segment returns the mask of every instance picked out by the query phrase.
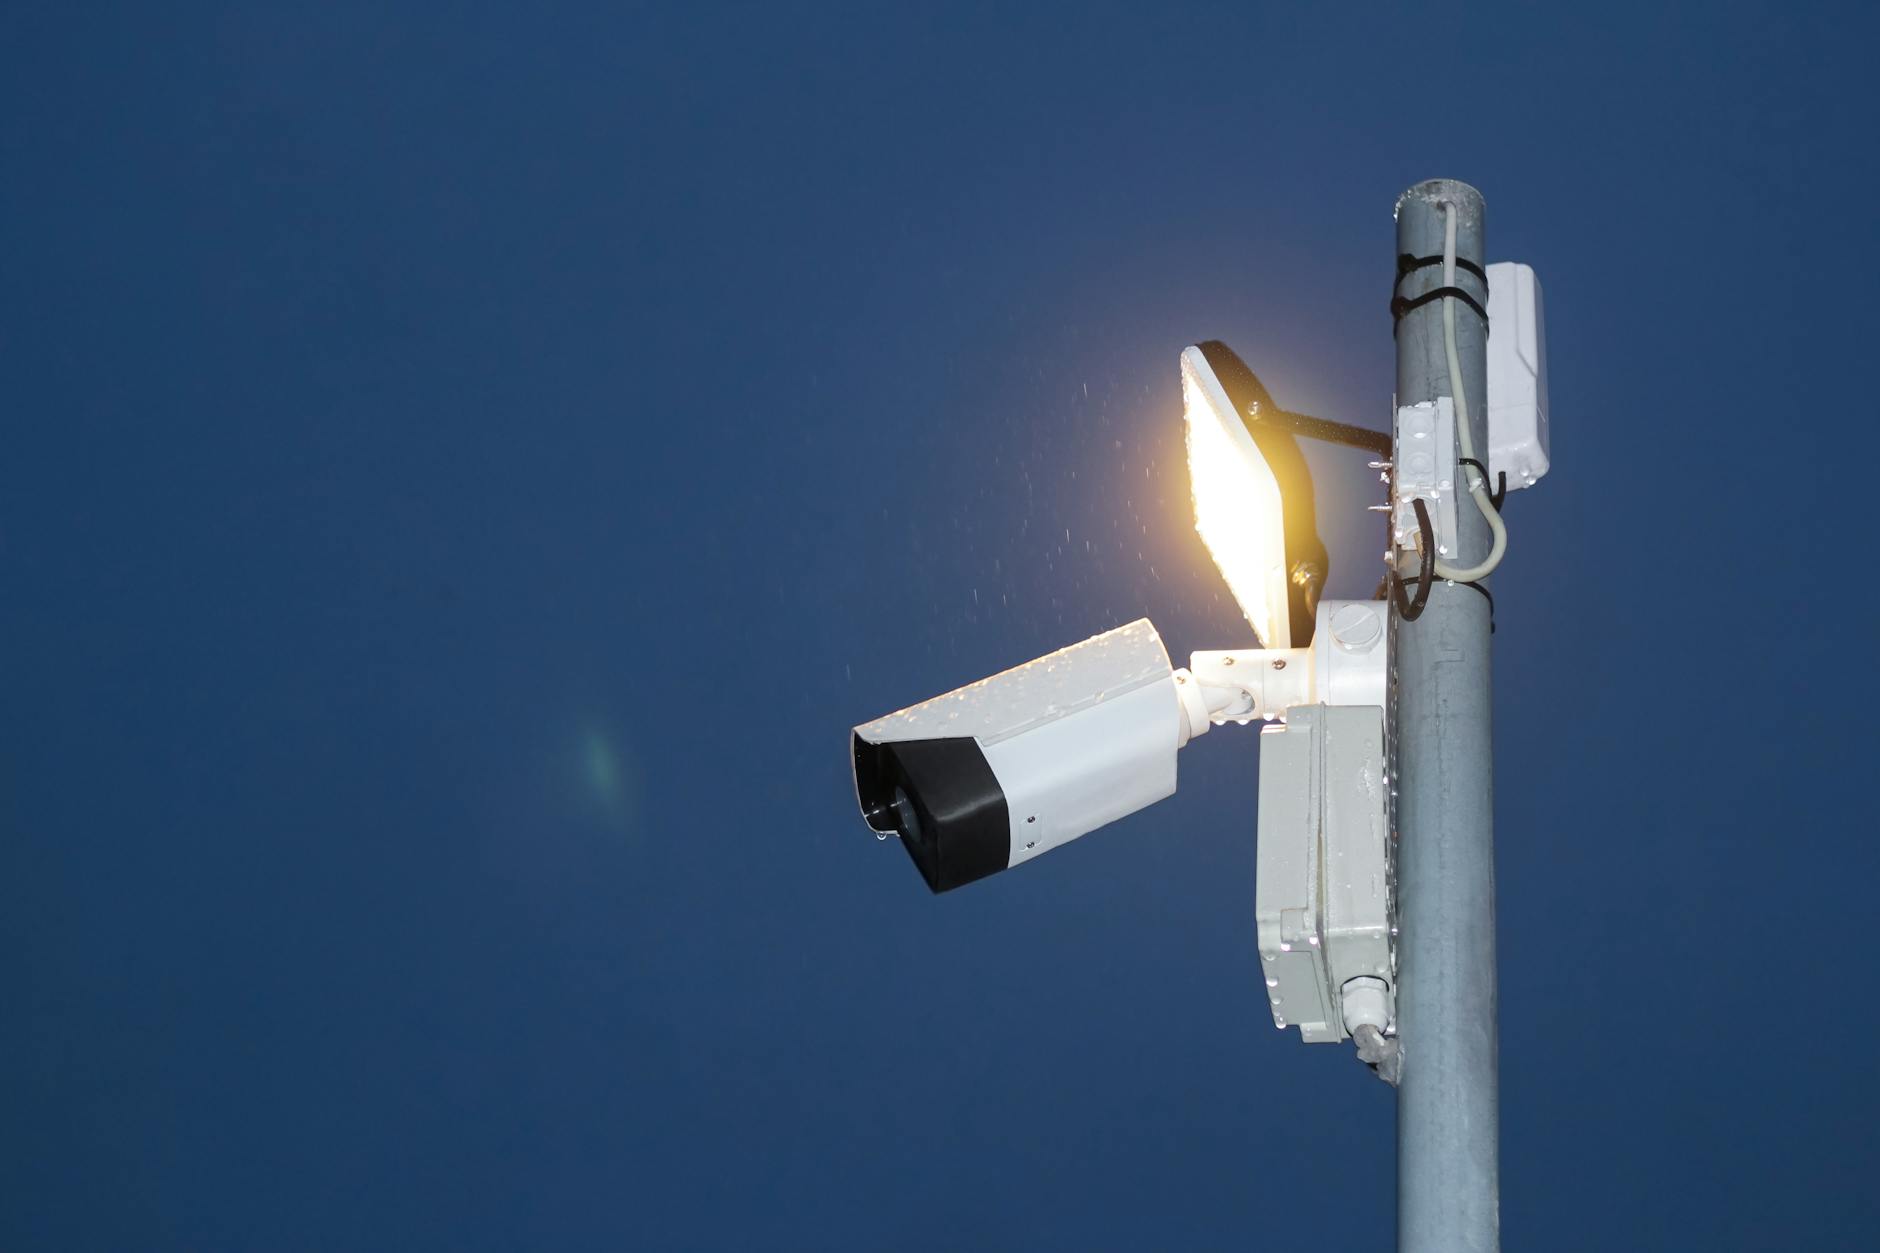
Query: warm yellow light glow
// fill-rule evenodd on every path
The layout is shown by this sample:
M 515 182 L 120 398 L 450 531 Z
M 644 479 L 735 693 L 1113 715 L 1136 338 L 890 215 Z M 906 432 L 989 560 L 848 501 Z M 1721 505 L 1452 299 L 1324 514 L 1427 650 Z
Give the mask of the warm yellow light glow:
M 1182 353 L 1182 378 L 1189 468 L 1197 530 L 1261 644 L 1268 648 L 1291 648 L 1282 505 L 1279 484 L 1200 349 L 1191 346 Z

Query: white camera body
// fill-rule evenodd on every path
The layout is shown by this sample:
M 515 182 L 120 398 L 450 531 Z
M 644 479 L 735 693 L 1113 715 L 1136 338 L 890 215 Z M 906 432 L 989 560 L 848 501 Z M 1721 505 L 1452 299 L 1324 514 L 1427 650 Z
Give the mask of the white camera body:
M 853 729 L 852 742 L 857 798 L 865 817 L 878 835 L 898 834 L 933 892 L 944 891 L 1025 861 L 1172 794 L 1176 788 L 1176 755 L 1189 733 L 1173 667 L 1154 625 L 1143 619 Z

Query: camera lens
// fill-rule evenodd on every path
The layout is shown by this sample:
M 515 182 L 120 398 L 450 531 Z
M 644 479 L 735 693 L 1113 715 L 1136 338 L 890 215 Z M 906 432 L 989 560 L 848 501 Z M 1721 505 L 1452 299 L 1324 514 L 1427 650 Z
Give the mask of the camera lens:
M 897 830 L 903 838 L 919 841 L 923 834 L 919 818 L 912 801 L 903 788 L 896 786 L 891 809 L 895 816 Z

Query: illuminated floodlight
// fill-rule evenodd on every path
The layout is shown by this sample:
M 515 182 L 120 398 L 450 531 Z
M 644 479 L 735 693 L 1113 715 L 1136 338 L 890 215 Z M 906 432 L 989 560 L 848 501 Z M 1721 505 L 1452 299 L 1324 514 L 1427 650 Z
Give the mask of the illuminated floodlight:
M 1188 460 L 1197 530 L 1243 613 L 1265 648 L 1282 649 L 1309 644 L 1317 598 L 1325 578 L 1326 552 L 1317 535 L 1310 475 L 1291 431 L 1279 421 L 1261 421 L 1263 413 L 1282 416 L 1253 372 L 1226 345 L 1212 340 L 1183 350 L 1181 364 Z

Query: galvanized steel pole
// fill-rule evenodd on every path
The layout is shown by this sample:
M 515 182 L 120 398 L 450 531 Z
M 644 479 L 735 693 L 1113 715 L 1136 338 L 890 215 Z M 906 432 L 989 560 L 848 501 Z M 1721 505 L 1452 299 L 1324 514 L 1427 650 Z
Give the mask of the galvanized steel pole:
M 1475 1253 L 1499 1248 L 1497 1012 L 1492 805 L 1490 603 L 1478 590 L 1438 580 L 1417 620 L 1395 623 L 1394 679 L 1399 936 L 1398 1030 L 1401 1053 L 1398 1130 L 1398 1248 L 1406 1253 Z M 1445 204 L 1454 205 L 1458 216 L 1457 257 L 1482 266 L 1484 205 L 1479 191 L 1458 181 L 1434 180 L 1411 187 L 1396 203 L 1397 252 L 1420 259 L 1444 253 Z M 1453 393 L 1445 350 L 1441 299 L 1406 312 L 1396 326 L 1398 406 L 1428 402 Z M 1474 448 L 1486 464 L 1486 326 L 1466 303 L 1455 301 L 1455 330 Z M 1464 490 L 1455 509 L 1459 554 L 1446 560 L 1464 567 L 1482 561 L 1489 548 L 1489 527 Z M 1409 299 L 1443 285 L 1441 265 L 1412 269 L 1400 281 L 1399 294 Z M 1486 284 L 1459 266 L 1454 283 L 1487 307 Z

